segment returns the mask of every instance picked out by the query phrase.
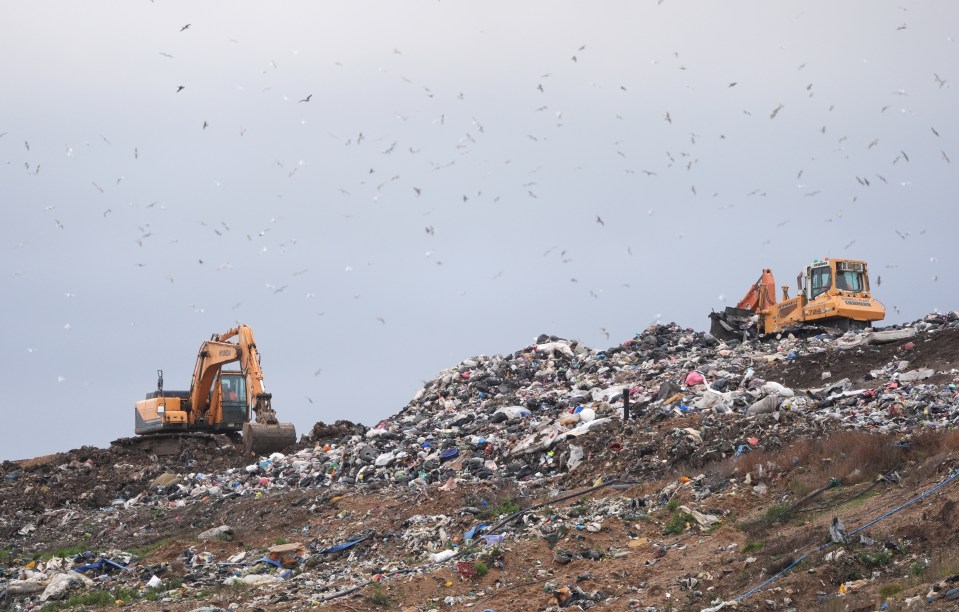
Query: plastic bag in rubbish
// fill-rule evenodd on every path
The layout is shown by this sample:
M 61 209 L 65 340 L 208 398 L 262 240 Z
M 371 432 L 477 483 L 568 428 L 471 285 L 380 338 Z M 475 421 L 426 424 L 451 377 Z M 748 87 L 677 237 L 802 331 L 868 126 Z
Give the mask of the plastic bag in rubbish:
M 574 445 L 570 445 L 570 456 L 568 462 L 568 469 L 571 471 L 577 467 L 582 461 L 584 456 L 584 452 L 582 447 Z

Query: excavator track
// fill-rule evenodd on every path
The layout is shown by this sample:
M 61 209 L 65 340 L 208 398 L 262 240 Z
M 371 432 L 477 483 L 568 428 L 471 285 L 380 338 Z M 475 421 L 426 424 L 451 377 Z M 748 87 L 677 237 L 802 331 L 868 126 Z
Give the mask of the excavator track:
M 162 456 L 178 455 L 198 446 L 205 446 L 213 448 L 229 444 L 238 445 L 242 443 L 238 433 L 219 434 L 202 432 L 164 432 L 133 437 L 120 438 L 111 442 L 112 446 L 131 449 L 147 454 Z

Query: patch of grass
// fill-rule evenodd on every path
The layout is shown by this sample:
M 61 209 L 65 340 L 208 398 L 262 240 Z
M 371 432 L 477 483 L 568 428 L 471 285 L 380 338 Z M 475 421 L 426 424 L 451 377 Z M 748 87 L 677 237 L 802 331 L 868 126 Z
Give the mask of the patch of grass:
M 909 567 L 910 573 L 914 576 L 919 576 L 923 574 L 926 568 L 925 564 L 919 561 L 914 561 Z
M 476 570 L 476 575 L 481 578 L 489 573 L 489 568 L 486 564 L 481 561 L 477 561 L 473 566 Z
M 137 590 L 123 587 L 116 587 L 111 593 L 114 600 L 121 600 L 125 602 L 137 601 L 141 596 L 141 592 Z
M 905 589 L 904 585 L 900 583 L 890 583 L 892 584 L 887 584 L 880 587 L 879 594 L 880 600 L 883 601 L 897 594 Z
M 669 501 L 666 505 L 667 510 L 671 512 L 675 512 L 679 506 L 679 501 L 674 498 L 669 500 Z
M 952 576 L 959 572 L 959 561 L 954 556 L 947 553 L 943 553 L 931 561 L 928 566 L 926 572 L 926 576 L 931 580 L 936 581 L 948 576 Z
M 905 450 L 896 446 L 898 440 L 895 436 L 864 432 L 845 431 L 834 433 L 822 438 L 805 438 L 794 442 L 784 449 L 754 450 L 737 458 L 734 471 L 741 476 L 750 473 L 758 476 L 761 469 L 765 473 L 802 473 L 801 481 L 792 484 L 790 489 L 793 494 L 801 496 L 803 490 L 813 488 L 833 477 L 840 478 L 845 486 L 872 480 L 876 474 L 886 473 L 898 468 L 906 461 L 915 457 L 924 450 L 948 448 L 949 442 L 959 439 L 937 434 L 931 434 L 921 440 L 914 436 L 910 449 Z M 788 458 L 789 462 L 783 462 L 783 458 Z
M 491 520 L 503 515 L 510 515 L 521 510 L 520 506 L 512 499 L 503 497 L 497 505 L 493 506 L 489 506 L 478 516 L 485 520 Z
M 84 546 L 76 546 L 75 547 L 61 548 L 51 551 L 40 553 L 39 558 L 40 560 L 47 561 L 55 557 L 67 558 L 71 558 L 87 550 Z
M 133 547 L 128 551 L 140 559 L 144 558 L 167 544 L 171 541 L 169 538 L 164 538 L 155 542 L 139 547 Z
M 375 583 L 370 587 L 370 591 L 366 598 L 372 605 L 383 607 L 390 607 L 392 602 L 390 597 L 381 584 Z
M 744 546 L 740 552 L 745 553 L 755 552 L 761 550 L 764 546 L 764 542 L 755 540 L 751 541 Z
M 115 600 L 109 592 L 103 591 L 94 591 L 87 593 L 73 596 L 65 600 L 49 603 L 42 608 L 46 612 L 79 608 L 96 608 L 110 606 L 114 605 Z
M 771 525 L 778 523 L 787 523 L 791 517 L 791 504 L 784 502 L 776 504 L 767 509 L 765 517 L 766 522 Z
M 675 535 L 683 533 L 689 524 L 695 521 L 694 517 L 688 513 L 677 512 L 672 515 L 670 520 L 663 529 L 663 535 Z
M 2 548 L 0 551 L 0 564 L 5 565 L 11 563 L 14 557 L 12 549 L 8 548 Z
M 276 545 L 284 545 L 288 543 L 287 539 L 282 537 L 278 537 L 275 542 Z
M 871 553 L 862 552 L 857 555 L 858 560 L 867 568 L 876 568 L 886 565 L 891 561 L 892 555 L 889 551 L 884 550 L 879 552 L 870 554 Z

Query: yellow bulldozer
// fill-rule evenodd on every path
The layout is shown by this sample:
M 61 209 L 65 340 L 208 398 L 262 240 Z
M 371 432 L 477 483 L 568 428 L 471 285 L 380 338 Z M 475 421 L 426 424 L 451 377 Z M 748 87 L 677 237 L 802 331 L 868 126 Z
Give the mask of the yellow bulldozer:
M 761 275 L 735 307 L 727 307 L 724 311 L 710 313 L 712 335 L 723 340 L 742 339 L 813 325 L 841 330 L 863 329 L 884 318 L 886 308 L 871 295 L 867 263 L 859 260 L 825 258 L 808 264 L 797 277 L 797 296 L 790 298 L 788 286 L 782 286 L 782 299 L 777 302 L 775 281 L 771 269 L 764 269 Z
M 286 449 L 296 443 L 295 427 L 290 423 L 279 423 L 271 405 L 272 395 L 265 390 L 259 355 L 251 328 L 242 324 L 222 334 L 213 334 L 210 340 L 203 342 L 198 353 L 189 391 L 164 391 L 162 370 L 158 371 L 157 389 L 135 404 L 135 433 L 140 437 L 131 439 L 136 444 L 156 454 L 176 453 L 179 436 L 201 437 L 219 433 L 234 436 L 241 431 L 245 453 L 265 454 Z M 239 371 L 222 369 L 233 363 L 239 364 Z M 255 413 L 255 421 L 251 421 L 251 413 Z

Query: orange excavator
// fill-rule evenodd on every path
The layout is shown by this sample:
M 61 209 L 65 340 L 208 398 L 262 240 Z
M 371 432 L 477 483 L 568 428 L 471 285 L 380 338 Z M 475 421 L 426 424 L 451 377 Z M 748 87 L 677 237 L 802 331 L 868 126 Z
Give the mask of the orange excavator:
M 265 390 L 259 355 L 251 328 L 242 324 L 222 334 L 215 334 L 200 346 L 189 391 L 164 391 L 162 370 L 158 371 L 157 389 L 135 404 L 135 433 L 143 437 L 134 439 L 143 447 L 158 454 L 176 452 L 178 436 L 200 437 L 218 433 L 236 436 L 241 430 L 245 453 L 265 454 L 286 449 L 296 442 L 295 427 L 290 423 L 279 423 L 271 405 L 272 395 Z M 238 363 L 241 370 L 223 370 L 224 366 Z M 251 421 L 251 413 L 255 413 L 255 421 Z
M 740 339 L 758 335 L 773 334 L 789 329 L 812 325 L 836 328 L 840 330 L 864 329 L 885 316 L 885 307 L 871 296 L 866 261 L 824 258 L 807 265 L 797 277 L 797 296 L 790 299 L 788 286 L 782 286 L 782 300 L 777 302 L 775 281 L 771 269 L 764 269 L 761 275 L 735 307 L 728 307 L 722 312 L 710 312 L 712 335 L 723 340 Z

